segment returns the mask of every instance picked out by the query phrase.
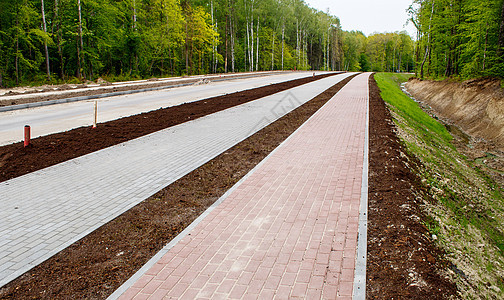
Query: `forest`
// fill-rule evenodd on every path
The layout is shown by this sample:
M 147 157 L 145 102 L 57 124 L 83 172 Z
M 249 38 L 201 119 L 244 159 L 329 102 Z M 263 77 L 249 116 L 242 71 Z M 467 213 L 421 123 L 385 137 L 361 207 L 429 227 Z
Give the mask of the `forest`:
M 451 77 L 464 79 L 490 76 L 504 79 L 504 0 L 486 0 L 482 1 L 466 0 L 415 0 L 409 11 L 411 20 L 417 29 L 417 46 L 415 52 L 416 67 L 418 76 L 422 78 L 442 78 Z
M 415 57 L 414 41 L 406 32 L 378 33 L 366 37 L 362 32 L 343 31 L 338 17 L 309 7 L 303 0 L 0 0 L 0 86 L 6 87 L 30 84 L 77 82 L 96 79 L 100 77 L 110 81 L 227 72 L 282 70 L 408 71 L 414 71 Z M 428 71 L 434 66 L 434 55 L 429 55 Z M 426 18 L 419 11 L 419 21 Z

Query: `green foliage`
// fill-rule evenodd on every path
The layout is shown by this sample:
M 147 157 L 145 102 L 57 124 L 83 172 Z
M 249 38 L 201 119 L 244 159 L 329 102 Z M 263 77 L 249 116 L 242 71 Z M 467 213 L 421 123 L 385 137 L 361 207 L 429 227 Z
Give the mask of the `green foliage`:
M 425 134 L 425 136 L 431 143 L 440 143 L 440 141 L 429 139 L 434 133 L 436 137 L 441 138 L 443 142 L 448 142 L 452 139 L 451 135 L 444 126 L 432 118 L 422 110 L 418 103 L 414 102 L 405 94 L 398 87 L 400 83 L 406 81 L 412 75 L 402 74 L 379 73 L 375 74 L 375 78 L 380 88 L 382 98 L 392 105 L 392 108 L 403 115 L 410 123 L 414 125 L 417 130 Z
M 366 54 L 372 71 L 383 72 L 398 72 L 403 71 L 410 72 L 413 68 L 413 51 L 414 45 L 410 36 L 405 32 L 400 32 L 398 33 L 394 33 L 374 34 L 368 38 Z
M 426 76 L 430 78 L 461 77 L 466 79 L 484 76 L 491 76 L 504 77 L 504 51 L 504 32 L 501 32 L 504 22 L 502 13 L 504 2 L 500 0 L 474 1 L 466 0 L 416 0 L 410 10 L 412 19 L 418 30 L 418 37 L 416 57 L 417 71 L 421 77 Z
M 0 5 L 0 85 L 7 86 L 40 82 L 46 72 L 44 44 L 48 46 L 52 82 L 71 80 L 93 80 L 99 77 L 128 79 L 222 72 L 301 69 L 363 71 L 375 69 L 408 71 L 411 67 L 412 40 L 403 33 L 384 34 L 386 40 L 394 40 L 394 47 L 384 44 L 372 44 L 376 37 L 367 37 L 359 32 L 343 32 L 338 18 L 327 13 L 310 8 L 303 0 L 136 0 L 80 0 L 81 13 L 79 18 L 79 0 L 44 0 L 45 18 L 47 25 L 47 34 L 42 28 L 41 0 L 1 0 Z M 383 53 L 387 60 L 380 65 Z

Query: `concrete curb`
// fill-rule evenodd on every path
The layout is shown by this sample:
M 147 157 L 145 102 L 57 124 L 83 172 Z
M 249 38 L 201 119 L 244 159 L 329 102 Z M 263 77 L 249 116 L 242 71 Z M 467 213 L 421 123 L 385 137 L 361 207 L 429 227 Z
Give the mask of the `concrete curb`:
M 360 300 L 366 300 L 366 272 L 367 250 L 367 233 L 368 219 L 367 221 L 368 213 L 368 184 L 369 162 L 369 85 L 368 87 L 368 100 L 366 112 L 366 125 L 365 136 L 364 153 L 360 202 L 360 206 L 358 230 L 358 240 L 356 252 L 356 257 L 354 278 L 353 291 L 353 299 Z

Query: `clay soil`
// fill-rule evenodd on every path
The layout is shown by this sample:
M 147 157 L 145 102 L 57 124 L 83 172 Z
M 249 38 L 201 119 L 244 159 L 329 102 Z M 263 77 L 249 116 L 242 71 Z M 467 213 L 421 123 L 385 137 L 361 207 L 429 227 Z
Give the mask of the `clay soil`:
M 74 299 L 78 298 L 103 299 L 107 297 L 132 275 L 174 237 L 183 230 L 196 218 L 273 150 L 344 86 L 352 78 L 347 78 L 275 122 L 159 192 L 21 276 L 0 289 L 0 299 L 29 299 L 33 298 L 56 299 Z
M 457 298 L 457 290 L 455 285 L 442 275 L 448 264 L 442 259 L 443 253 L 435 247 L 430 238 L 427 229 L 421 222 L 426 219 L 420 207 L 422 200 L 415 196 L 422 193 L 421 185 L 411 168 L 418 166 L 419 162 L 413 158 L 408 156 L 395 133 L 392 118 L 381 97 L 373 76 L 370 80 L 370 152 L 368 248 L 367 269 L 367 299 L 444 299 Z
M 411 78 L 406 85 L 407 89 L 419 102 L 422 108 L 434 118 L 442 122 L 450 132 L 454 138 L 453 142 L 459 152 L 475 163 L 481 170 L 492 178 L 500 187 L 504 187 L 504 90 L 500 85 L 500 80 L 493 78 L 474 79 L 460 83 L 459 82 L 422 80 Z
M 493 78 L 488 78 L 474 79 L 463 82 L 452 82 L 448 80 L 441 81 L 423 80 L 419 80 L 415 78 L 411 78 L 406 85 L 408 91 L 419 101 L 430 106 L 438 117 L 446 124 L 453 124 L 459 127 L 465 132 L 471 136 L 484 139 L 493 144 L 495 148 L 504 151 L 504 90 L 500 85 L 500 80 Z
M 22 142 L 12 144 L 0 147 L 0 182 L 38 170 L 111 146 L 179 124 L 191 120 L 263 97 L 319 79 L 335 75 L 335 73 L 303 78 L 229 94 L 206 99 L 201 101 L 193 102 L 140 114 L 100 124 L 94 129 L 90 126 L 77 128 L 72 130 L 33 139 L 29 147 L 24 148 Z

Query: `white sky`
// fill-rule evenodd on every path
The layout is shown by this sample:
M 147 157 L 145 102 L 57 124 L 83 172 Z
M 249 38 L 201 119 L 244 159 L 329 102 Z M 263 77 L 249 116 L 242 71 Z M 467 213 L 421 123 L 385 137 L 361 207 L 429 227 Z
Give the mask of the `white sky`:
M 367 36 L 375 32 L 383 33 L 384 32 L 392 32 L 406 30 L 414 39 L 416 31 L 414 27 L 410 22 L 406 27 L 404 26 L 408 18 L 406 10 L 411 4 L 412 0 L 318 0 L 304 0 L 308 5 L 319 10 L 327 12 L 328 7 L 330 14 L 339 18 L 343 29 L 347 31 L 356 30 L 361 31 Z

